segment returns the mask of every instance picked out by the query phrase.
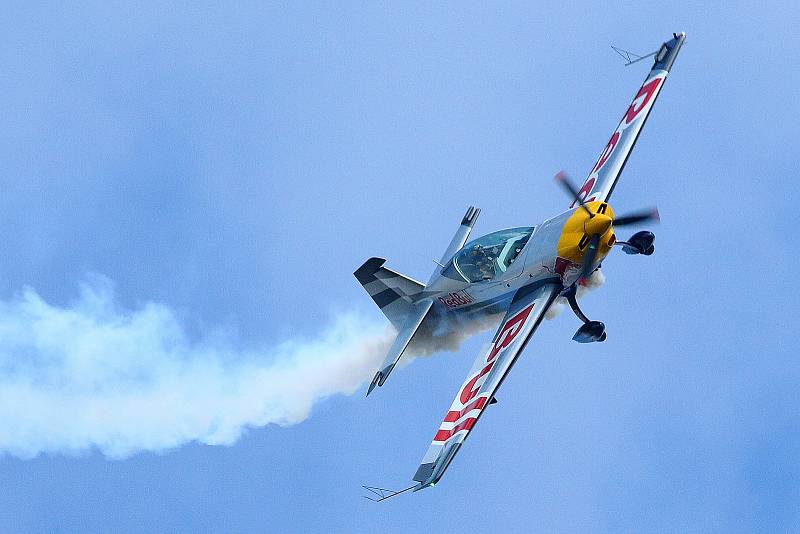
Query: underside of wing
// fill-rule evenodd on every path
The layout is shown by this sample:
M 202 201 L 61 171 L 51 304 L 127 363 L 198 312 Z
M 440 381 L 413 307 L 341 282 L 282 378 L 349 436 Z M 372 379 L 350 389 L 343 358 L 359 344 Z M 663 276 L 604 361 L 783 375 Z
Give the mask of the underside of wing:
M 663 45 L 655 55 L 654 63 L 650 72 L 635 96 L 603 150 L 579 192 L 579 196 L 586 202 L 596 201 L 607 201 L 615 186 L 649 114 L 661 90 L 676 57 L 685 39 L 685 33 L 677 34 Z M 576 201 L 571 206 L 575 207 Z
M 480 354 L 437 431 L 431 444 L 413 478 L 420 484 L 414 490 L 434 485 L 442 476 L 462 444 L 487 406 L 491 404 L 495 393 L 561 289 L 559 282 L 550 281 L 543 284 L 539 282 L 519 289 L 493 339 L 485 351 Z

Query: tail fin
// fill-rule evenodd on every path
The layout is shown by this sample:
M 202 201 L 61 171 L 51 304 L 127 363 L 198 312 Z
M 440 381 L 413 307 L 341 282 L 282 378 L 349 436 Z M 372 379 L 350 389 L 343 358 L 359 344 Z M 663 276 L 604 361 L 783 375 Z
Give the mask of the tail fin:
M 434 271 L 428 283 L 431 284 L 434 279 L 440 275 L 444 265 L 448 263 L 455 253 L 459 251 L 464 246 L 481 211 L 480 208 L 470 206 L 463 218 L 459 227 L 447 248 L 442 256 L 441 261 L 436 263 L 440 264 Z
M 423 291 L 425 286 L 419 282 L 383 267 L 386 260 L 382 258 L 371 258 L 354 272 L 355 276 L 381 310 L 398 331 L 402 328 L 408 315 L 413 309 L 414 296 Z

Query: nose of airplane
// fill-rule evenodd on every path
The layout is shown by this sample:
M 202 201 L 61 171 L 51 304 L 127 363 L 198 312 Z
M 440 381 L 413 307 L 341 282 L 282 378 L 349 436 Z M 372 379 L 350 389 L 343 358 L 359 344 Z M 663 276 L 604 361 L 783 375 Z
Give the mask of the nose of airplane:
M 595 213 L 593 217 L 587 218 L 584 223 L 584 230 L 587 235 L 604 235 L 612 225 L 613 221 L 611 217 L 605 214 L 599 213 Z

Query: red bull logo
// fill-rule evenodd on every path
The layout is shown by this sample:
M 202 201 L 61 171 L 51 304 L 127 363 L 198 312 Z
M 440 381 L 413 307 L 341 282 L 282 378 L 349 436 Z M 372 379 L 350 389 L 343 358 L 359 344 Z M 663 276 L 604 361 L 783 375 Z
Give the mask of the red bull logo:
M 448 309 L 453 309 L 474 303 L 474 299 L 464 290 L 451 293 L 445 296 L 438 297 L 439 302 Z

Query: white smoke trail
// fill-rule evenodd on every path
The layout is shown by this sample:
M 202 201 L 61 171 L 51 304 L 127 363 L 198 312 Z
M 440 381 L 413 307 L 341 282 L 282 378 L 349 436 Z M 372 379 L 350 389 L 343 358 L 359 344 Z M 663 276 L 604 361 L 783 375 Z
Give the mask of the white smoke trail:
M 409 356 L 428 356 L 440 352 L 454 352 L 458 350 L 463 342 L 475 335 L 484 331 L 493 329 L 497 327 L 504 316 L 503 312 L 498 314 L 488 314 L 468 319 L 460 319 L 456 316 L 441 317 L 432 330 L 426 328 L 427 323 L 423 323 L 420 329 L 413 339 L 407 350 Z
M 576 297 L 578 299 L 582 298 L 587 293 L 603 285 L 606 280 L 603 273 L 600 269 L 596 269 L 584 282 L 584 284 L 578 286 Z M 553 319 L 561 313 L 568 304 L 566 298 L 559 296 L 545 315 L 545 319 Z
M 315 402 L 334 394 L 351 394 L 375 373 L 395 334 L 382 323 L 367 321 L 353 314 L 343 315 L 314 339 L 294 340 L 258 350 L 239 350 L 216 335 L 192 342 L 170 308 L 151 302 L 132 312 L 118 308 L 109 282 L 82 284 L 79 298 L 65 308 L 48 304 L 31 288 L 9 301 L 0 301 L 0 452 L 28 459 L 42 453 L 74 454 L 95 449 L 111 457 L 123 458 L 140 451 L 163 451 L 193 441 L 209 444 L 232 444 L 246 428 L 270 424 L 291 425 L 307 418 Z
M 79 454 L 95 449 L 112 458 L 123 458 L 141 451 L 165 451 L 193 441 L 214 445 L 235 443 L 245 429 L 273 424 L 290 425 L 306 420 L 315 402 L 336 394 L 352 394 L 374 375 L 396 334 L 383 320 L 367 320 L 355 314 L 340 314 L 335 321 L 313 339 L 295 339 L 270 347 L 241 350 L 223 336 L 211 334 L 200 340 L 191 340 L 170 307 L 150 302 L 135 310 L 123 310 L 115 301 L 112 285 L 107 279 L 99 278 L 81 285 L 78 299 L 63 308 L 47 303 L 30 287 L 9 301 L 0 301 L 0 452 L 30 459 L 42 453 Z M 421 331 L 401 362 L 403 367 L 415 357 L 456 350 L 466 338 L 497 325 L 502 313 L 463 323 L 440 323 L 435 331 Z M 578 295 L 604 283 L 603 274 L 598 270 Z

